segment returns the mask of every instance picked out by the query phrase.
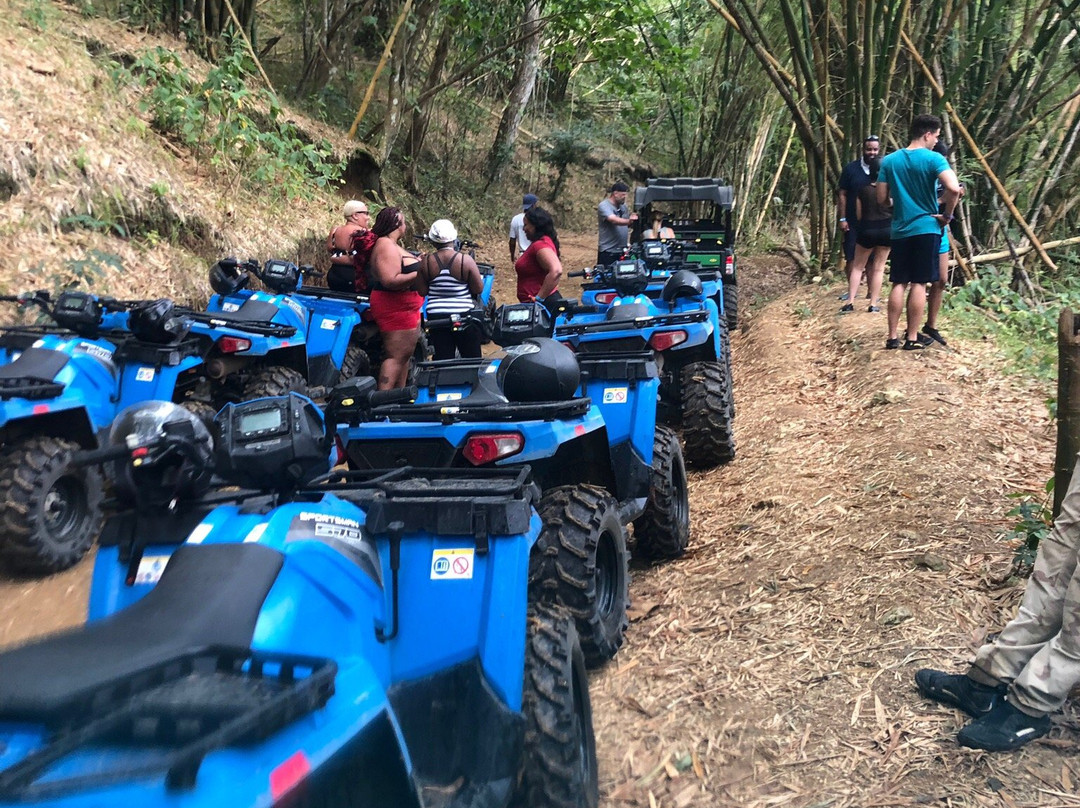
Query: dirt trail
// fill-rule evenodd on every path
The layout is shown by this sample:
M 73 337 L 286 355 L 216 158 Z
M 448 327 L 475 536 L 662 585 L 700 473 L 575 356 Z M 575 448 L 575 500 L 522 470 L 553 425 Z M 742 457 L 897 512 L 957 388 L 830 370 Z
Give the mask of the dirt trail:
M 739 458 L 726 468 L 691 475 L 692 548 L 679 562 L 634 570 L 632 627 L 620 656 L 591 679 L 604 806 L 687 806 L 1080 805 L 1074 794 L 1080 779 L 1080 716 L 1074 703 L 1049 738 L 1017 754 L 990 756 L 959 750 L 953 738 L 962 716 L 918 698 L 911 676 L 922 665 L 955 667 L 1014 611 L 1020 587 L 999 585 L 1012 553 L 999 537 L 1009 526 L 1010 492 L 1039 490 L 1049 477 L 1054 449 L 1041 391 L 1003 375 L 987 346 L 971 343 L 914 354 L 883 350 L 884 314 L 837 315 L 836 289 L 792 286 L 789 269 L 778 262 L 741 260 L 743 310 L 757 297 L 777 297 L 752 313 L 733 342 Z M 82 621 L 91 561 L 43 582 L 12 581 L 0 574 L 0 646 Z M 564 263 L 569 270 L 591 264 L 595 248 L 590 236 L 564 237 Z M 497 292 L 502 301 L 514 298 L 502 244 L 488 250 L 501 268 Z

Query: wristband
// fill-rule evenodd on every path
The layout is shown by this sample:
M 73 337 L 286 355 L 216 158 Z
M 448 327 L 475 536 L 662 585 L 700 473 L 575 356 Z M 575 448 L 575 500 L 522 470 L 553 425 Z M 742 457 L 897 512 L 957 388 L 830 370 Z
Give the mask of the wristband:
M 839 222 L 845 222 L 847 221 L 846 217 L 841 217 L 839 220 Z

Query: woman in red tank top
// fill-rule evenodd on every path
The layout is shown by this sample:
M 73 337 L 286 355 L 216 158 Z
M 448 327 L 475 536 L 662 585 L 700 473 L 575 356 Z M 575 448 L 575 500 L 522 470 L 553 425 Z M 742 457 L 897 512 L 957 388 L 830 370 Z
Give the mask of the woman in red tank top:
M 515 263 L 514 268 L 517 275 L 517 295 L 519 302 L 541 301 L 557 291 L 559 280 L 563 271 L 558 238 L 551 214 L 535 205 L 524 213 L 524 231 L 532 243 Z
M 370 309 L 383 339 L 384 359 L 380 367 L 378 378 L 378 389 L 402 388 L 406 385 L 409 365 L 419 337 L 420 309 L 424 299 L 412 289 L 420 259 L 400 246 L 400 240 L 407 229 L 402 211 L 395 207 L 387 207 L 380 211 L 370 232 L 377 238 L 367 255 L 356 254 L 357 266 L 366 266 L 371 278 Z

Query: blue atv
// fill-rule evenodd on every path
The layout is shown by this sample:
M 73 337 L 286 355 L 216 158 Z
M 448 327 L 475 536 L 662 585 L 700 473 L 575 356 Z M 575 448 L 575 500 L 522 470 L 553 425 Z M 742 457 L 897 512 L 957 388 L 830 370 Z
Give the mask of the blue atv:
M 88 625 L 0 654 L 0 805 L 79 806 L 124 805 L 217 806 L 333 806 L 591 808 L 598 804 L 597 767 L 586 671 L 572 620 L 562 609 L 527 599 L 528 560 L 541 528 L 534 506 L 539 493 L 524 469 L 327 473 L 334 429 L 309 399 L 293 394 L 227 406 L 217 417 L 215 447 L 201 422 L 169 405 L 133 408 L 117 418 L 109 448 L 85 458 L 107 462 L 120 499 L 133 507 L 110 518 L 95 572 Z M 368 408 L 378 399 L 368 378 L 337 395 L 340 405 Z
M 90 547 L 101 525 L 102 481 L 97 471 L 73 466 L 72 457 L 77 450 L 97 447 L 118 411 L 135 402 L 158 399 L 186 401 L 203 360 L 200 342 L 187 337 L 183 320 L 175 316 L 170 301 L 121 302 L 80 292 L 63 292 L 54 302 L 45 292 L 0 298 L 43 310 L 56 324 L 12 326 L 0 331 L 0 507 L 0 559 L 13 571 L 36 574 L 55 572 L 74 565 Z
M 681 556 L 689 541 L 689 509 L 685 470 L 677 437 L 668 428 L 656 425 L 657 367 L 649 353 L 575 356 L 561 344 L 536 334 L 550 333 L 550 320 L 536 315 L 544 309 L 532 303 L 501 306 L 495 326 L 495 341 L 510 348 L 489 358 L 423 363 L 417 370 L 418 399 L 415 403 L 381 406 L 370 412 L 358 412 L 338 429 L 351 467 L 361 469 L 415 464 L 434 467 L 529 468 L 545 494 L 538 507 L 545 525 L 533 552 L 529 586 L 537 598 L 562 603 L 575 617 L 587 664 L 598 665 L 615 655 L 625 636 L 629 581 L 625 526 L 633 523 L 637 554 L 655 559 Z
M 735 248 L 736 234 L 732 219 L 734 204 L 734 188 L 719 178 L 648 178 L 646 186 L 635 189 L 634 209 L 640 214 L 632 234 L 639 237 L 648 222 L 652 221 L 656 203 L 662 203 L 664 217 L 661 225 L 671 228 L 675 236 L 667 242 L 673 251 L 687 266 L 718 274 L 723 287 L 723 305 L 721 311 L 733 332 L 738 326 L 738 291 Z
M 651 271 L 643 259 L 623 259 L 610 266 L 570 275 L 585 275 L 589 280 L 584 289 L 587 298 L 604 307 L 600 312 L 560 311 L 554 330 L 555 338 L 569 343 L 579 355 L 601 352 L 653 350 L 661 372 L 659 420 L 682 429 L 687 461 L 702 468 L 731 461 L 736 456 L 733 430 L 734 406 L 731 382 L 729 334 L 726 319 L 721 316 L 714 298 L 724 292 L 716 280 L 682 268 L 670 273 L 662 285 L 654 282 L 654 275 L 667 274 L 667 270 Z

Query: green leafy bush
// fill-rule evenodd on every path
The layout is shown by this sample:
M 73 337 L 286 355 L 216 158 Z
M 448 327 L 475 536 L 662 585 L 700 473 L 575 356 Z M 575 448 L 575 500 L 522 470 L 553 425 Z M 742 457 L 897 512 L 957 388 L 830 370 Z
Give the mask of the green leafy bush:
M 136 85 L 146 89 L 140 105 L 150 115 L 154 129 L 193 150 L 212 170 L 232 182 L 258 187 L 271 183 L 288 198 L 310 198 L 316 188 L 324 189 L 340 182 L 344 161 L 334 161 L 328 142 L 306 143 L 295 126 L 286 120 L 276 97 L 266 90 L 252 91 L 245 82 L 251 75 L 245 51 L 235 44 L 202 81 L 195 80 L 172 51 L 159 47 L 147 52 L 129 68 L 117 67 L 112 74 L 117 84 Z
M 1045 496 L 1038 500 L 1032 498 L 1029 494 L 1021 493 L 1010 494 L 1011 498 L 1023 500 L 1006 515 L 1016 518 L 1016 522 L 1005 538 L 1017 544 L 1014 554 L 1014 566 L 1025 573 L 1029 573 L 1035 559 L 1040 542 L 1047 536 L 1052 528 L 1052 512 L 1050 506 L 1050 499 L 1054 486 L 1054 479 L 1052 476 L 1045 486 Z

